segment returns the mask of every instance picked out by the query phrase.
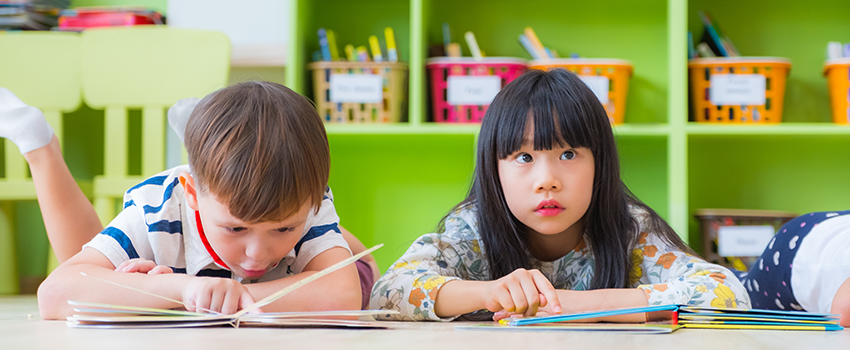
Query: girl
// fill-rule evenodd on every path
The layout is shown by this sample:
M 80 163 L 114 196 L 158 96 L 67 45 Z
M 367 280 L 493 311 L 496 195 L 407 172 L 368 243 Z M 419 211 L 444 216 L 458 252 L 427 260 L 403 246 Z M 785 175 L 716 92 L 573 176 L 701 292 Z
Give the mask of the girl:
M 808 213 L 788 222 L 782 227 L 768 245 L 761 257 L 751 268 L 749 272 L 738 273 L 756 308 L 841 314 L 841 326 L 850 327 L 850 241 L 850 210 L 844 211 Z
M 421 236 L 375 285 L 371 297 L 371 308 L 398 310 L 401 314 L 384 317 L 401 320 L 449 320 L 484 308 L 494 313 L 494 321 L 517 314 L 560 313 L 666 304 L 748 308 L 750 301 L 742 285 L 727 269 L 701 260 L 685 245 L 667 223 L 629 192 L 621 180 L 615 141 L 606 113 L 591 90 L 574 74 L 558 69 L 546 72 L 533 69 L 506 86 L 493 101 L 481 126 L 474 180 L 468 196 L 441 221 L 438 232 Z M 611 321 L 635 321 L 634 316 L 605 319 Z

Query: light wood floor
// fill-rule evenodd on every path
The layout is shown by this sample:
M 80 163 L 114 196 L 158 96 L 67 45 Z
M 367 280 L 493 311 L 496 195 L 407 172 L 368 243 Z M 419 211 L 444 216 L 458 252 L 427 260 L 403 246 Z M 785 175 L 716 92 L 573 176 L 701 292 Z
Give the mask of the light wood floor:
M 205 349 L 251 350 L 262 349 L 311 350 L 334 349 L 386 349 L 409 350 L 417 349 L 440 350 L 458 348 L 472 350 L 603 349 L 710 349 L 714 350 L 737 349 L 812 349 L 817 350 L 850 349 L 850 330 L 831 332 L 744 331 L 734 330 L 680 330 L 672 334 L 660 335 L 647 335 L 612 333 L 539 331 L 486 331 L 454 330 L 455 323 L 435 323 L 431 322 L 409 323 L 394 322 L 391 330 L 288 329 L 272 328 L 205 328 L 193 329 L 121 330 L 79 329 L 67 327 L 63 321 L 40 321 L 35 297 L 31 296 L 0 297 L 0 349 L 84 349 L 88 350 L 105 349 L 114 350 Z

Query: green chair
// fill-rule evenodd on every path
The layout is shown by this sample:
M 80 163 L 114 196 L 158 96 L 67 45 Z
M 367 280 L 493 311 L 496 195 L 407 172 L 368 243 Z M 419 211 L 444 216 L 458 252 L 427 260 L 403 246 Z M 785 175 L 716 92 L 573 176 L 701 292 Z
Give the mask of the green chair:
M 105 226 L 115 215 L 118 204 L 126 190 L 146 178 L 165 169 L 166 124 L 165 111 L 178 100 L 187 97 L 201 97 L 226 85 L 229 71 L 230 44 L 225 35 L 219 32 L 173 29 L 163 26 L 139 26 L 141 27 L 90 29 L 81 34 L 82 89 L 85 102 L 93 108 L 105 110 L 105 125 L 104 174 L 94 178 L 94 204 L 99 217 Z M 142 109 L 141 175 L 128 174 L 128 108 Z
M 76 110 L 81 102 L 80 76 L 79 35 L 75 33 L 49 32 L 24 32 L 3 34 L 0 31 L 0 47 L 3 52 L 0 56 L 0 85 L 12 91 L 25 103 L 40 108 L 60 141 L 62 140 L 62 113 Z M 5 140 L 5 153 L 4 157 L 5 177 L 0 177 L 0 294 L 14 294 L 19 291 L 14 250 L 14 228 L 13 201 L 36 200 L 35 189 L 28 171 L 26 162 L 15 145 L 10 140 Z M 49 254 L 48 272 L 59 264 L 51 250 Z

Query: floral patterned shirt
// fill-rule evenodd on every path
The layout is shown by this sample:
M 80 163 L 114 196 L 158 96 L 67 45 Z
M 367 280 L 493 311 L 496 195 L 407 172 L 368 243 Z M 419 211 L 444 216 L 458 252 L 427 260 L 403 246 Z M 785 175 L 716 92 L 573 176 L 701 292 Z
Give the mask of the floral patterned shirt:
M 372 291 L 370 302 L 372 309 L 398 310 L 400 314 L 379 316 L 378 319 L 416 321 L 421 320 L 448 321 L 457 317 L 440 318 L 435 313 L 434 303 L 439 290 L 446 282 L 454 280 L 490 280 L 488 262 L 482 250 L 475 209 L 458 209 L 447 218 L 444 233 L 429 233 L 418 238 L 408 250 L 376 283 Z M 642 231 L 632 252 L 633 267 L 630 274 L 631 286 L 645 291 L 649 305 L 679 304 L 733 308 L 750 308 L 750 299 L 743 285 L 728 269 L 688 254 L 669 244 L 653 233 Z M 583 239 L 574 250 L 556 261 L 540 261 L 532 257 L 531 265 L 545 275 L 556 289 L 579 290 L 588 290 L 594 273 L 594 257 Z M 645 210 L 633 206 L 630 211 L 643 228 L 648 214 Z

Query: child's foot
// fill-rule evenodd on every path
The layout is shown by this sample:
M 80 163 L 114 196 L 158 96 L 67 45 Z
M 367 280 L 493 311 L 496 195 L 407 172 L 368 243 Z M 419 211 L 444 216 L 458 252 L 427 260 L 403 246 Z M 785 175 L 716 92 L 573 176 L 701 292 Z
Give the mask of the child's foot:
M 0 87 L 0 137 L 7 138 L 11 140 L 19 149 L 22 155 L 34 150 L 50 144 L 54 131 L 45 119 L 43 114 L 38 108 L 30 106 L 21 101 L 17 96 L 7 89 Z
M 195 97 L 180 99 L 176 104 L 169 108 L 167 115 L 169 124 L 176 133 L 182 142 L 184 142 L 184 136 L 186 127 L 192 112 L 196 106 L 201 100 Z

